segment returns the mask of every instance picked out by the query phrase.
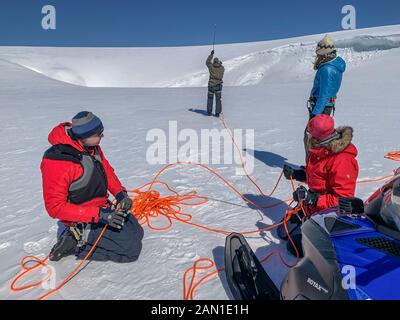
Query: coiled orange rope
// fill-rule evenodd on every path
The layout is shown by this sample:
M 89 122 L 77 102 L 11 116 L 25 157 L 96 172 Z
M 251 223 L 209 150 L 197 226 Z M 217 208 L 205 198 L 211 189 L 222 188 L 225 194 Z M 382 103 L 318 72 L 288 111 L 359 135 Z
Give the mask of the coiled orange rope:
M 229 234 L 233 232 L 225 230 L 212 228 L 192 222 L 192 216 L 186 213 L 182 212 L 182 206 L 197 206 L 205 203 L 209 200 L 206 197 L 200 196 L 195 192 L 191 192 L 183 195 L 181 195 L 174 190 L 165 182 L 156 180 L 165 170 L 177 165 L 192 165 L 202 167 L 219 178 L 232 190 L 243 199 L 258 209 L 267 209 L 275 207 L 284 203 L 290 203 L 292 199 L 278 202 L 268 206 L 261 206 L 257 204 L 243 195 L 228 181 L 224 177 L 214 170 L 206 165 L 200 163 L 186 162 L 176 162 L 178 163 L 168 164 L 162 168 L 151 182 L 129 192 L 135 194 L 132 196 L 133 204 L 132 214 L 143 224 L 147 224 L 150 229 L 159 231 L 169 229 L 172 225 L 172 220 L 176 220 L 208 231 L 225 234 Z M 167 226 L 155 228 L 151 223 L 151 219 L 160 217 L 161 216 L 167 219 Z M 153 190 L 153 186 L 159 184 L 168 189 L 174 195 L 161 197 L 160 192 Z M 266 228 L 250 231 L 240 232 L 243 234 L 255 233 L 273 228 L 274 226 L 269 226 Z M 273 189 L 276 190 L 278 185 L 281 180 L 283 173 L 281 173 Z M 147 190 L 141 191 L 147 186 L 149 186 Z

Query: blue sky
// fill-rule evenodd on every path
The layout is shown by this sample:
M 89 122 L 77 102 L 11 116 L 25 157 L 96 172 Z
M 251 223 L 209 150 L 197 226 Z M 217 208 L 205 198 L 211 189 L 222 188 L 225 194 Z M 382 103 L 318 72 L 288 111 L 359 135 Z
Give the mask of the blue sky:
M 65 46 L 168 46 L 201 45 L 212 43 L 214 24 L 217 24 L 216 43 L 225 43 L 255 41 L 275 39 L 340 30 L 342 17 L 341 8 L 348 3 L 357 9 L 357 28 L 371 27 L 385 25 L 400 24 L 400 0 L 382 0 L 378 1 L 354 0 L 343 1 L 305 0 L 298 1 L 290 0 L 269 1 L 265 0 L 248 0 L 244 1 L 228 0 L 94 0 L 0 0 L 0 45 Z M 43 30 L 41 26 L 42 15 L 41 9 L 46 4 L 54 5 L 57 13 L 57 30 Z

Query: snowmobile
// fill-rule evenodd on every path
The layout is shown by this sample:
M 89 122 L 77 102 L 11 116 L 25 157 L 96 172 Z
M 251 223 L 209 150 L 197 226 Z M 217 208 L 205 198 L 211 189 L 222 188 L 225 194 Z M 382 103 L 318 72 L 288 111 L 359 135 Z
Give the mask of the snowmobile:
M 400 171 L 398 170 L 394 177 L 377 190 L 364 202 L 357 198 L 340 198 L 338 207 L 314 215 L 301 225 L 301 243 L 304 255 L 295 266 L 288 271 L 279 288 L 273 282 L 242 235 L 234 233 L 226 237 L 225 252 L 225 266 L 226 278 L 233 297 L 238 300 L 393 300 L 400 299 L 400 208 Z

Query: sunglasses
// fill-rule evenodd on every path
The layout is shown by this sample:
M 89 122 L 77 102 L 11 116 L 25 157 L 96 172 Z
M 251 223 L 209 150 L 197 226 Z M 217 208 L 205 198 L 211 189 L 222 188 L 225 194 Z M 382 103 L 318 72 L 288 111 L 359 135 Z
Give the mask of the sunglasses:
M 95 134 L 94 136 L 97 137 L 102 137 L 103 135 L 104 130 L 99 131 L 101 132 Z

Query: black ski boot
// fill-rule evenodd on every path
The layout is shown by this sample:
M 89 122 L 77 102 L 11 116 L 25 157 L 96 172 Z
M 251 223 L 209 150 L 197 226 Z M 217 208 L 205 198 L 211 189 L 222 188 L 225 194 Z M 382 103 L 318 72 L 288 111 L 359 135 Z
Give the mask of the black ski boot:
M 52 261 L 58 261 L 64 257 L 71 255 L 74 255 L 76 251 L 78 242 L 68 227 L 63 231 L 63 232 L 58 239 L 57 243 L 53 246 L 49 255 L 49 260 Z
M 216 112 L 215 117 L 219 118 L 220 114 L 218 112 L 217 114 Z

